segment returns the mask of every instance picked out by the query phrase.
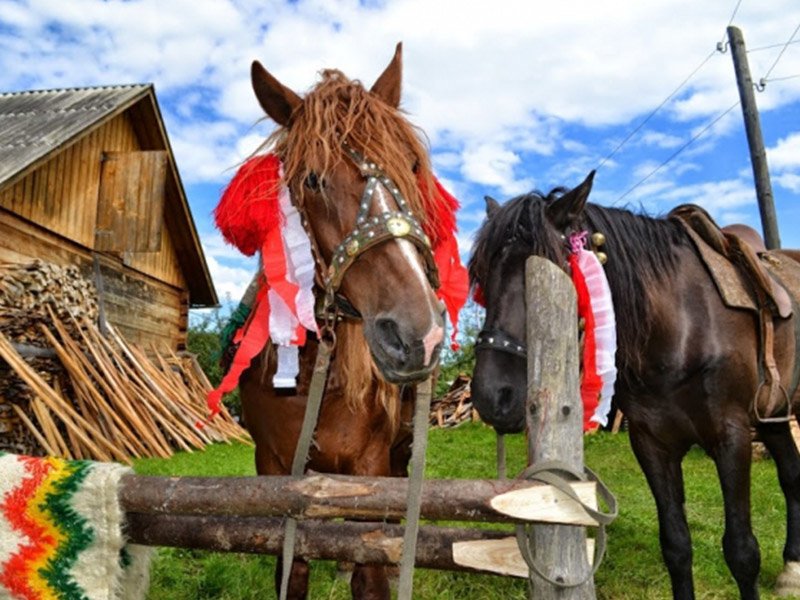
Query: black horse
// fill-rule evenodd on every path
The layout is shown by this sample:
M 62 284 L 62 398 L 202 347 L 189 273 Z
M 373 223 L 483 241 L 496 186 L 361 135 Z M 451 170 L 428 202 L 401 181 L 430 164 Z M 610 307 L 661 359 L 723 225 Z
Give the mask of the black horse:
M 575 231 L 601 232 L 605 235 L 606 273 L 616 310 L 618 346 L 615 402 L 628 418 L 631 445 L 647 479 L 657 505 L 662 553 L 671 578 L 674 598 L 693 598 L 691 539 L 684 510 L 683 457 L 693 444 L 699 445 L 715 460 L 725 504 L 724 555 L 743 598 L 757 598 L 760 555 L 750 518 L 750 470 L 752 431 L 754 427 L 774 458 L 787 507 L 787 538 L 784 550 L 785 567 L 777 582 L 782 593 L 800 593 L 800 459 L 787 422 L 762 424 L 754 419 L 753 399 L 760 381 L 758 320 L 752 312 L 726 308 L 687 231 L 673 218 L 653 218 L 618 209 L 586 204 L 594 173 L 571 192 L 559 187 L 546 196 L 533 193 L 514 198 L 502 206 L 487 197 L 487 217 L 478 234 L 469 267 L 472 285 L 480 285 L 486 304 L 485 330 L 501 331 L 513 339 L 525 340 L 524 264 L 529 255 L 543 256 L 568 271 L 568 236 Z M 523 430 L 526 381 L 526 358 L 483 345 L 478 347 L 471 397 L 482 418 L 503 433 Z M 775 359 L 784 381 L 790 381 L 795 367 L 797 311 L 793 317 L 774 320 Z M 800 252 L 785 251 L 780 260 L 800 260 Z M 800 394 L 794 393 L 793 403 L 796 408 Z

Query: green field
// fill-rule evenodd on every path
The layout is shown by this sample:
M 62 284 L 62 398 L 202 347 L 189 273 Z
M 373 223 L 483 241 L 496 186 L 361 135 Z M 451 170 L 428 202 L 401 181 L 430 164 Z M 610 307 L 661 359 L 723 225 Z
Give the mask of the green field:
M 608 554 L 596 577 L 597 598 L 637 600 L 671 598 L 669 579 L 660 557 L 655 506 L 624 434 L 602 434 L 586 437 L 586 463 L 603 478 L 619 498 L 620 516 L 609 528 Z M 273 598 L 274 558 L 265 556 L 231 555 L 161 548 L 154 563 L 150 600 L 251 599 Z M 713 463 L 697 449 L 684 460 L 687 503 L 686 508 L 693 537 L 695 583 L 698 598 L 717 599 L 738 598 L 736 587 L 725 565 L 721 549 L 723 515 L 721 495 Z M 477 424 L 467 424 L 455 430 L 431 430 L 426 475 L 430 478 L 485 478 L 494 476 L 495 437 L 491 429 Z M 785 523 L 784 503 L 771 460 L 756 461 L 753 470 L 753 522 L 762 552 L 761 598 L 774 598 L 770 591 L 781 568 Z M 489 598 L 527 599 L 526 582 L 507 578 L 418 570 L 415 576 L 415 598 L 426 599 L 483 600 Z M 169 460 L 144 459 L 136 463 L 136 471 L 143 474 L 200 475 L 228 476 L 254 474 L 251 447 L 217 445 L 201 453 L 178 455 Z M 337 575 L 333 562 L 316 562 L 312 569 L 310 598 L 349 599 L 349 584 Z M 519 472 L 525 459 L 524 438 L 515 436 L 508 440 L 509 473 Z

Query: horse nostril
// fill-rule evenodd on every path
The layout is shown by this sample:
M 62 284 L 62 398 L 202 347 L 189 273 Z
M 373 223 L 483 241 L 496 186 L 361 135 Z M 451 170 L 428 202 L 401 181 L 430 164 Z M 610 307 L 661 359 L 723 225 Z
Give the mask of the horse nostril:
M 397 323 L 391 319 L 383 318 L 377 320 L 375 326 L 378 337 L 385 351 L 390 358 L 404 364 L 409 357 L 409 348 L 402 340 Z
M 514 396 L 513 389 L 509 386 L 505 386 L 499 389 L 497 399 L 497 405 L 498 415 L 505 416 L 512 412 L 514 405 Z

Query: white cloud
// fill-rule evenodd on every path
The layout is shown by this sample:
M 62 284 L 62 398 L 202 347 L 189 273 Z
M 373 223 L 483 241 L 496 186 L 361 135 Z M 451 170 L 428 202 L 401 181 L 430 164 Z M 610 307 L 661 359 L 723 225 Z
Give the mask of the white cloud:
M 643 145 L 654 146 L 659 148 L 670 149 L 680 146 L 685 141 L 674 135 L 664 133 L 655 131 L 646 131 L 641 138 L 641 142 Z
M 530 190 L 533 186 L 533 181 L 528 178 L 518 179 L 515 175 L 514 171 L 521 161 L 519 155 L 498 145 L 492 144 L 483 144 L 465 149 L 463 153 L 462 175 L 469 180 L 484 185 L 498 188 L 503 193 L 509 195 L 516 195 Z
M 708 182 L 692 185 L 684 185 L 674 188 L 667 192 L 660 194 L 662 200 L 675 204 L 686 202 L 696 203 L 704 207 L 715 216 L 723 212 L 730 212 L 730 209 L 747 206 L 756 206 L 756 197 L 754 188 L 749 184 L 739 179 L 729 180 Z
M 224 242 L 218 231 L 201 236 L 204 253 L 220 302 L 225 302 L 229 299 L 235 303 L 242 297 L 245 291 L 257 269 L 257 259 L 244 257 L 235 248 Z
M 506 198 L 542 185 L 574 185 L 621 140 L 695 69 L 721 39 L 732 8 L 728 3 L 687 0 L 617 0 L 612 4 L 588 0 L 536 3 L 523 0 L 499 0 L 491 4 L 460 0 L 396 0 L 376 3 L 320 0 L 131 0 L 30 0 L 25 4 L 0 0 L 0 91 L 154 81 L 183 181 L 223 183 L 271 130 L 269 121 L 253 126 L 263 115 L 249 83 L 250 61 L 257 59 L 285 84 L 300 93 L 312 86 L 319 68 L 337 67 L 369 86 L 387 65 L 397 41 L 404 41 L 403 107 L 430 138 L 434 165 L 452 178 L 447 184 L 469 209 L 459 216 L 465 240 L 477 223 L 469 215 L 486 191 Z M 738 98 L 729 53 L 712 55 L 684 89 L 598 173 L 593 199 L 612 200 L 647 174 Z M 720 140 L 742 130 L 740 111 L 736 108 L 678 157 L 623 200 L 651 208 L 699 198 L 722 211 L 752 203 L 744 153 L 732 154 Z M 751 49 L 784 42 L 800 18 L 797 0 L 743 2 L 736 16 Z M 786 133 L 768 154 L 776 185 L 800 195 L 800 133 Z M 765 116 L 800 103 L 800 79 L 769 83 L 757 103 Z M 210 250 L 221 293 L 237 281 L 231 259 Z M 763 76 L 781 49 L 777 48 L 748 54 L 754 79 Z M 774 76 L 796 73 L 800 67 L 800 45 L 787 49 Z
M 796 194 L 800 194 L 800 174 L 790 173 L 786 173 L 773 178 L 776 183 L 782 187 Z
M 768 162 L 770 167 L 778 171 L 786 169 L 793 169 L 800 168 L 800 132 L 795 132 L 779 140 L 776 146 L 768 149 Z

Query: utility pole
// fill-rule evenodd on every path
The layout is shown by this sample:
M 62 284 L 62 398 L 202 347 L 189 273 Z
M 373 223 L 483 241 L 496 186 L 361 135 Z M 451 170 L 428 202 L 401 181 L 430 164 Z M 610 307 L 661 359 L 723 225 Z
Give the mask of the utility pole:
M 771 249 L 780 248 L 780 240 L 772 191 L 760 123 L 746 51 L 744 39 L 741 30 L 734 26 L 729 26 L 727 30 L 742 108 L 756 190 L 766 248 Z

